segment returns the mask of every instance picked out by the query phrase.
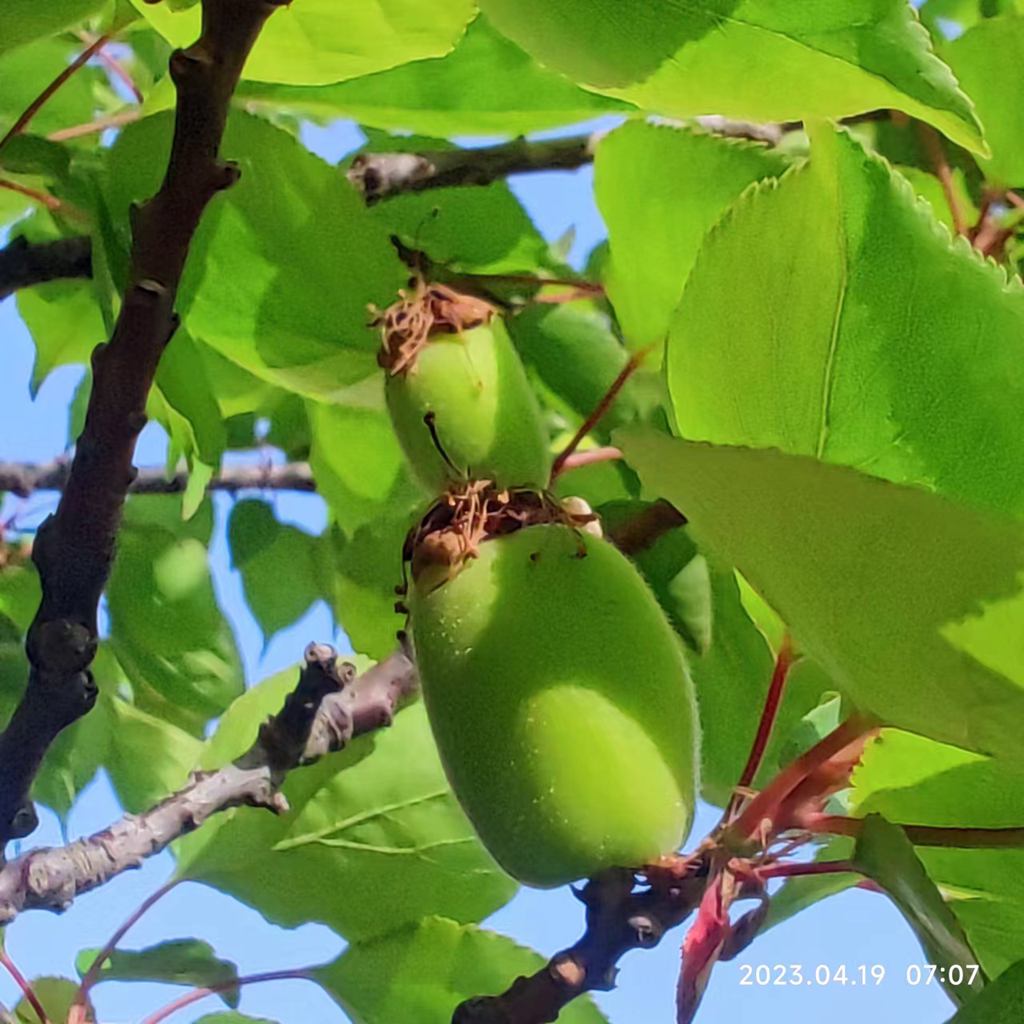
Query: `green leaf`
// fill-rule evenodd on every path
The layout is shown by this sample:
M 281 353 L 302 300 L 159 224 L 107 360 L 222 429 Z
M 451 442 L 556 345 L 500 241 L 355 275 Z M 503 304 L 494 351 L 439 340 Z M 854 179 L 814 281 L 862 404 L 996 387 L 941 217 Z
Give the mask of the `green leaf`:
M 1007 186 L 1024 184 L 1024 112 L 1014 98 L 1024 87 L 1024 67 L 1021 62 L 1024 51 L 1024 15 L 1010 15 L 1002 17 L 984 19 L 946 47 L 944 54 L 964 89 L 973 100 L 992 154 L 990 159 L 981 158 L 979 162 L 990 184 Z
M 902 180 L 843 132 L 814 131 L 811 165 L 788 173 L 781 182 L 749 191 L 709 236 L 673 320 L 667 358 L 669 386 L 680 434 L 694 439 L 781 449 L 844 464 L 899 482 L 914 483 L 974 503 L 1024 514 L 1024 434 L 1019 430 L 1024 380 L 1018 371 L 1024 338 L 1024 289 L 961 241 L 954 243 Z
M 1024 959 L 1010 967 L 956 1013 L 946 1024 L 1017 1024 L 1024 1016 Z
M 298 528 L 278 522 L 269 504 L 261 500 L 243 500 L 233 506 L 227 527 L 233 566 L 241 572 L 246 599 L 267 641 L 278 631 L 298 619 L 321 594 L 320 575 L 318 567 L 319 542 L 317 538 Z
M 33 398 L 48 375 L 60 365 L 87 364 L 93 348 L 107 339 L 107 331 L 90 283 L 79 281 L 53 281 L 20 290 L 17 296 L 18 311 L 32 335 L 36 350 L 30 387 Z
M 972 986 L 955 985 L 946 976 L 948 968 L 955 964 L 966 970 L 968 965 L 976 964 L 977 959 L 960 924 L 941 896 L 902 830 L 886 821 L 881 815 L 871 814 L 864 818 L 852 860 L 864 873 L 882 887 L 899 908 L 922 944 L 928 963 L 939 967 L 938 976 L 951 998 L 959 1004 L 966 996 L 968 987 L 978 992 L 983 986 L 984 980 L 979 973 Z
M 767 0 L 700 0 L 682 7 L 674 0 L 658 0 L 626 5 L 613 0 L 481 0 L 481 7 L 498 28 L 543 63 L 585 85 L 657 113 L 678 117 L 714 113 L 757 121 L 782 121 L 819 116 L 841 117 L 879 108 L 894 108 L 933 124 L 959 144 L 978 152 L 984 148 L 971 105 L 947 67 L 932 52 L 929 37 L 906 0 L 847 0 L 843 3 L 781 4 Z
M 523 361 L 562 402 L 570 413 L 582 421 L 596 408 L 628 361 L 628 352 L 613 332 L 608 316 L 588 300 L 568 303 L 528 305 L 506 321 L 510 334 Z M 593 433 L 604 441 L 612 429 L 647 417 L 660 403 L 661 394 L 652 395 L 651 382 L 640 373 L 629 379 Z
M 347 387 L 377 372 L 375 357 L 380 338 L 368 326 L 367 304 L 388 305 L 406 276 L 389 240 L 343 175 L 304 149 L 292 136 L 252 116 L 237 112 L 230 117 L 222 149 L 224 155 L 238 161 L 244 173 L 238 185 L 214 201 L 197 230 L 182 284 L 179 306 L 188 333 L 265 381 L 315 397 L 344 402 Z M 126 214 L 131 202 L 144 199 L 157 189 L 168 150 L 173 118 L 169 112 L 144 119 L 124 130 L 109 153 L 104 199 L 114 221 L 112 236 L 100 239 L 113 265 L 123 265 L 128 239 Z
M 884 730 L 879 740 L 870 744 L 853 778 L 854 814 L 883 814 L 889 821 L 954 828 L 1016 828 L 1024 821 L 1024 766 L 984 757 L 896 730 Z M 918 848 L 916 853 L 965 930 L 985 972 L 992 978 L 1010 966 L 1024 941 L 1024 849 L 958 849 L 951 847 Z
M 47 82 L 58 75 L 84 46 L 61 39 L 41 39 L 7 53 L 13 45 L 11 31 L 16 15 L 9 9 L 13 5 L 30 7 L 45 19 L 48 13 L 72 6 L 96 9 L 103 0 L 78 0 L 77 5 L 68 1 L 40 4 L 34 0 L 4 0 L 4 33 L 0 41 L 0 130 L 6 131 L 36 98 Z M 91 121 L 95 107 L 94 90 L 102 75 L 98 69 L 86 66 L 80 69 L 44 104 L 31 122 L 32 131 L 41 134 Z M 0 163 L 8 167 L 6 146 Z M 73 15 L 67 24 L 79 19 Z M 48 28 L 39 35 L 50 35 Z
M 53 1022 L 66 1020 L 77 993 L 78 986 L 76 982 L 62 977 L 47 976 L 30 979 L 31 986 L 48 1019 Z M 13 1012 L 16 1024 L 40 1024 L 39 1018 L 33 1006 L 24 997 L 15 1006 Z M 91 1024 L 96 1018 L 91 1002 L 87 1001 L 85 1009 L 86 1013 L 85 1020 Z
M 412 481 L 384 404 L 383 375 L 379 372 L 361 387 L 349 405 L 308 404 L 312 440 L 310 463 L 320 492 L 327 502 L 335 519 L 346 534 L 351 535 L 362 526 L 380 522 L 382 516 L 401 517 L 422 498 L 422 493 Z
M 189 523 L 181 522 L 178 503 L 173 496 L 136 496 L 128 500 L 117 555 L 107 592 L 112 649 L 132 679 L 144 681 L 169 702 L 206 718 L 220 714 L 242 690 L 241 666 L 232 633 L 219 608 L 212 587 L 207 552 L 213 520 L 209 503 Z
M 451 51 L 475 12 L 472 0 L 364 0 L 357 4 L 340 5 L 331 0 L 305 0 L 301 4 L 283 7 L 274 13 L 257 41 L 243 73 L 247 78 L 260 81 L 302 84 L 326 84 L 377 72 L 406 62 L 439 56 Z M 136 7 L 166 39 L 176 46 L 188 46 L 199 36 L 199 3 L 183 11 L 173 11 L 168 5 L 132 0 Z
M 186 985 L 190 987 L 207 987 L 235 981 L 238 977 L 237 965 L 232 962 L 217 957 L 214 950 L 208 943 L 195 939 L 180 939 L 167 941 L 139 950 L 114 949 L 102 966 L 98 981 L 147 981 Z M 81 950 L 76 958 L 76 969 L 80 977 L 85 977 L 100 949 Z M 237 1007 L 241 995 L 236 987 L 221 992 L 220 996 L 230 1007 Z
M 32 40 L 51 35 L 85 20 L 104 6 L 104 0 L 50 0 L 42 5 L 35 0 L 5 0 L 4 11 L 4 32 L 0 40 L 0 53 L 23 45 Z
M 1024 525 L 996 520 L 936 495 L 865 476 L 848 469 L 776 452 L 710 446 L 632 430 L 614 435 L 649 492 L 668 498 L 685 514 L 702 551 L 737 568 L 789 625 L 799 649 L 806 650 L 857 705 L 900 727 L 976 750 L 1021 759 L 1018 723 L 1024 713 L 1024 651 L 1019 642 L 1024 614 L 1020 580 L 1024 574 Z M 985 647 L 986 634 L 1016 622 L 994 651 Z
M 786 165 L 782 157 L 762 146 L 662 125 L 634 123 L 622 126 L 601 141 L 596 153 L 594 186 L 597 203 L 608 230 L 610 255 L 604 272 L 605 286 L 623 331 L 631 347 L 661 344 L 706 232 L 751 182 L 782 173 Z
M 454 50 L 444 57 L 412 62 L 393 69 L 331 85 L 311 87 L 242 83 L 238 96 L 251 103 L 265 104 L 270 110 L 284 109 L 325 121 L 343 116 L 378 128 L 405 130 L 448 137 L 458 135 L 518 135 L 592 118 L 603 113 L 633 110 L 629 104 L 583 90 L 560 75 L 541 67 L 516 45 L 496 32 L 482 15 L 472 23 Z
M 288 775 L 283 790 L 291 809 L 281 816 L 232 811 L 213 819 L 178 844 L 180 875 L 215 886 L 259 910 L 270 921 L 290 928 L 311 920 L 328 925 L 350 941 L 366 940 L 436 912 L 465 922 L 482 919 L 509 899 L 516 887 L 485 852 L 448 789 L 421 703 L 400 711 L 391 729 L 360 738 L 345 750 Z M 292 669 L 246 692 L 225 714 L 203 757 L 205 767 L 218 766 L 248 750 L 263 719 L 278 711 L 297 680 Z
M 355 944 L 332 963 L 315 969 L 316 978 L 356 1024 L 392 1024 L 414 1020 L 418 1024 L 448 1024 L 456 1007 L 468 997 L 500 993 L 517 976 L 532 974 L 544 965 L 544 957 L 499 934 L 436 916 L 372 941 Z M 572 1001 L 558 1017 L 565 1024 L 600 1024 L 606 1020 L 587 997 Z

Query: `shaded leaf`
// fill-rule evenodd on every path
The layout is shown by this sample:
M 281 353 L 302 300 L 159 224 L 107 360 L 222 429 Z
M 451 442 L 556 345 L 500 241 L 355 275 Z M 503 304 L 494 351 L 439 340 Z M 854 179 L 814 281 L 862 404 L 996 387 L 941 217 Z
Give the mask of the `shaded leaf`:
M 190 987 L 207 987 L 235 981 L 238 977 L 237 966 L 231 961 L 217 957 L 214 950 L 208 943 L 195 939 L 167 940 L 141 950 L 114 949 L 102 966 L 97 981 L 150 981 L 186 985 Z M 80 977 L 85 977 L 100 949 L 81 950 L 76 958 L 76 969 Z M 240 995 L 238 987 L 218 993 L 228 1006 L 237 1007 Z
M 356 1024 L 392 1024 L 399 1021 L 415 1021 L 419 1024 L 449 1024 L 456 1007 L 468 997 L 501 993 L 515 977 L 533 973 L 543 966 L 545 959 L 502 935 L 432 915 L 419 923 L 368 942 L 356 943 L 332 963 L 316 969 L 315 977 Z M 558 1016 L 564 1024 L 600 1024 L 606 1020 L 587 996 L 571 1002 Z
M 49 0 L 44 5 L 32 0 L 5 0 L 4 13 L 4 32 L 0 40 L 0 53 L 19 47 L 32 40 L 51 35 L 84 20 L 104 6 L 103 0 Z
M 947 975 L 948 968 L 955 964 L 966 970 L 978 961 L 959 922 L 944 901 L 903 831 L 877 814 L 870 814 L 863 821 L 853 855 L 853 862 L 885 890 L 899 908 L 921 942 L 929 964 L 938 965 L 938 976 L 952 999 L 959 1004 L 967 997 L 968 990 L 981 991 L 985 981 L 979 973 L 971 986 L 969 974 L 964 985 L 955 984 Z
M 813 656 L 840 688 L 862 709 L 875 712 L 891 724 L 980 751 L 1021 758 L 1018 722 L 1024 714 L 1024 650 L 1019 627 L 993 651 L 985 649 L 984 637 L 1024 613 L 1020 590 L 1024 559 L 1024 526 L 990 517 L 930 493 L 896 485 L 846 469 L 776 452 L 710 446 L 632 430 L 615 434 L 649 493 L 662 495 L 683 511 L 702 550 L 736 567 L 788 623 L 798 647 Z
M 1024 1018 L 1024 961 L 1018 961 L 987 986 L 956 1013 L 946 1024 L 1015 1024 Z

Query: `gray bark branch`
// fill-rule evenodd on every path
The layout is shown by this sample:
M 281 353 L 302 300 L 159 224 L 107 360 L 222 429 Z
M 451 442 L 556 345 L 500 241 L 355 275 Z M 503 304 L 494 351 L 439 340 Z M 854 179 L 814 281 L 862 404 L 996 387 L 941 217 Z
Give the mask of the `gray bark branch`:
M 280 465 L 225 467 L 207 483 L 207 491 L 235 492 L 248 490 L 316 492 L 316 485 L 309 464 L 304 461 Z M 8 492 L 23 498 L 40 491 L 63 491 L 67 483 L 71 464 L 69 459 L 59 459 L 40 464 L 0 462 L 0 492 Z M 128 489 L 132 494 L 175 494 L 184 492 L 188 483 L 188 472 L 181 470 L 169 476 L 161 466 L 139 469 Z
M 327 645 L 310 644 L 297 686 L 287 699 L 281 711 L 262 726 L 251 749 L 238 760 L 216 771 L 195 774 L 186 786 L 141 815 L 127 815 L 103 831 L 61 847 L 32 850 L 0 868 L 0 926 L 6 925 L 24 910 L 43 909 L 58 912 L 67 909 L 78 895 L 96 888 L 128 869 L 134 868 L 217 813 L 238 806 L 253 806 L 282 814 L 288 805 L 279 788 L 290 771 L 344 747 L 355 737 L 389 725 L 401 702 L 414 692 L 419 683 L 413 663 L 401 649 L 357 678 L 351 665 L 338 662 L 335 650 Z

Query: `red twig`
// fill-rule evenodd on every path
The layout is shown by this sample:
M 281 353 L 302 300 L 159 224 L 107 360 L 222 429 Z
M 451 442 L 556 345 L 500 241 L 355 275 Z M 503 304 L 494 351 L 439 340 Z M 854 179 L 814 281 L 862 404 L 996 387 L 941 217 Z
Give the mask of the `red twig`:
M 577 431 L 570 442 L 554 461 L 551 473 L 551 481 L 555 480 L 563 470 L 567 461 L 582 441 L 605 415 L 630 377 L 639 367 L 653 347 L 647 347 L 633 354 L 610 386 L 605 394 Z
M 68 1017 L 68 1024 L 79 1024 L 85 1020 L 84 1012 L 87 1002 L 89 992 L 99 979 L 102 967 L 125 935 L 153 905 L 177 885 L 180 879 L 173 879 L 147 897 L 126 919 L 115 931 L 101 949 L 83 977 L 74 998 Z
M 195 989 L 172 1001 L 146 1018 L 141 1024 L 158 1024 L 179 1010 L 208 996 L 247 985 L 278 980 L 312 980 L 312 971 L 308 968 L 292 969 L 273 971 L 244 976 L 231 981 L 220 982 L 209 986 Z
M 7 971 L 22 992 L 27 1002 L 31 1005 L 41 1024 L 51 1024 L 51 1023 L 31 984 L 21 973 L 11 960 L 6 951 L 0 948 L 0 963 Z
M 984 828 L 928 826 L 897 823 L 912 844 L 920 846 L 971 849 L 1000 848 L 1024 848 L 1024 827 Z M 856 838 L 860 833 L 863 820 L 839 815 L 817 815 L 806 821 L 806 828 L 812 832 L 833 834 Z
M 97 119 L 93 121 L 57 130 L 48 134 L 47 138 L 51 141 L 63 141 L 101 132 L 111 128 L 119 128 L 139 120 L 142 115 L 139 109 L 129 109 L 118 113 Z
M 1006 193 L 1006 198 L 1009 203 L 1017 208 L 1024 209 L 1024 199 L 1013 190 L 1008 190 Z
M 101 45 L 96 52 L 97 59 L 101 61 L 109 74 L 121 81 L 132 94 L 136 102 L 142 104 L 144 96 L 127 69 Z M 96 37 L 86 32 L 81 32 L 78 37 L 84 42 L 91 45 L 96 41 Z
M 49 194 L 29 187 L 5 178 L 0 178 L 0 189 L 5 189 L 22 194 L 40 203 L 50 210 L 55 212 L 63 206 L 60 200 Z
M 961 235 L 968 235 L 968 228 L 963 213 L 955 193 L 952 172 L 945 153 L 941 139 L 937 131 L 929 125 L 919 122 L 917 124 L 918 135 L 940 183 L 951 214 L 955 231 Z
M 807 862 L 797 863 L 781 863 L 756 868 L 756 876 L 762 880 L 842 873 L 851 873 L 862 874 L 861 870 L 851 862 L 847 860 L 833 861 Z
M 745 788 L 751 785 L 761 764 L 780 706 L 786 680 L 790 669 L 796 659 L 791 639 L 787 632 L 783 638 L 776 656 L 775 664 L 758 727 L 748 758 L 737 784 L 738 788 Z
M 0 140 L 0 152 L 9 140 L 23 131 L 39 111 L 52 96 L 65 82 L 109 41 L 110 37 L 105 35 L 96 39 L 56 76 L 30 104 Z

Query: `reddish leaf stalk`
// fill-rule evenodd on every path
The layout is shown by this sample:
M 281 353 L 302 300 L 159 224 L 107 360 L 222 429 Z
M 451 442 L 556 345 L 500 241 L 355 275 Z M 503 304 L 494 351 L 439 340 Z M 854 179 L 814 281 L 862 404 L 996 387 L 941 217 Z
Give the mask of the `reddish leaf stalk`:
M 235 980 L 221 982 L 205 987 L 197 988 L 172 1001 L 146 1018 L 141 1024 L 158 1024 L 179 1010 L 209 996 L 253 984 L 279 980 L 313 980 L 312 968 L 296 968 L 261 973 L 241 977 Z
M 138 121 L 142 115 L 139 109 L 129 109 L 124 111 L 88 122 L 53 131 L 47 135 L 47 140 L 59 142 L 99 133 L 112 128 L 119 128 Z
M 957 234 L 967 236 L 968 226 L 955 193 L 952 172 L 945 153 L 941 139 L 937 131 L 929 125 L 919 121 L 917 125 L 919 138 L 942 188 L 953 222 L 954 228 Z
M 105 46 L 101 45 L 96 54 L 97 59 L 102 63 L 111 76 L 121 81 L 132 94 L 136 103 L 142 103 L 144 98 L 141 91 L 130 74 L 121 63 L 106 50 Z M 84 42 L 91 44 L 95 42 L 95 38 L 91 33 L 84 32 L 79 34 L 79 38 Z
M 929 826 L 897 823 L 912 844 L 919 846 L 969 849 L 1024 848 L 1024 827 L 984 828 Z M 840 835 L 855 838 L 859 836 L 863 824 L 861 819 L 837 815 L 818 815 L 807 819 L 806 828 L 810 832 Z
M 110 40 L 109 34 L 96 39 L 56 76 L 29 105 L 0 140 L 0 152 L 5 147 L 9 140 L 23 131 L 39 111 L 60 88 Z
M 756 796 L 730 825 L 728 830 L 734 837 L 749 840 L 758 834 L 765 820 L 771 822 L 773 830 L 787 825 L 776 820 L 780 807 L 813 773 L 850 746 L 863 740 L 873 727 L 867 720 L 859 716 L 852 716 L 784 769 Z
M 844 873 L 855 873 L 860 874 L 861 870 L 848 860 L 838 860 L 803 863 L 780 863 L 757 868 L 756 873 L 759 878 L 763 880 Z
M 68 1024 L 79 1024 L 85 1020 L 85 1010 L 89 992 L 99 979 L 102 968 L 125 935 L 159 900 L 176 886 L 181 879 L 173 879 L 149 895 L 125 920 L 115 931 L 99 952 L 82 979 L 74 998 L 68 1017 Z
M 55 211 L 61 209 L 62 204 L 60 200 L 50 194 L 29 187 L 5 178 L 0 178 L 0 189 L 4 189 L 22 194 L 45 206 L 48 210 Z
M 620 460 L 623 456 L 622 451 L 616 447 L 610 446 L 603 446 L 574 452 L 563 461 L 561 469 L 564 472 L 590 465 L 603 462 Z
M 751 785 L 761 765 L 777 716 L 789 671 L 796 659 L 791 638 L 788 633 L 783 636 L 782 642 L 777 653 L 775 664 L 758 727 L 747 761 L 737 784 L 738 788 L 746 788 Z
M 633 354 L 610 386 L 605 394 L 580 427 L 570 442 L 554 461 L 551 473 L 551 481 L 555 480 L 565 468 L 566 461 L 570 458 L 583 440 L 600 421 L 607 412 L 629 379 L 638 368 L 652 349 L 648 347 Z
M 51 1024 L 48 1017 L 37 996 L 31 984 L 21 973 L 4 949 L 0 948 L 0 966 L 4 967 L 22 992 L 25 999 L 31 1006 L 41 1024 Z

